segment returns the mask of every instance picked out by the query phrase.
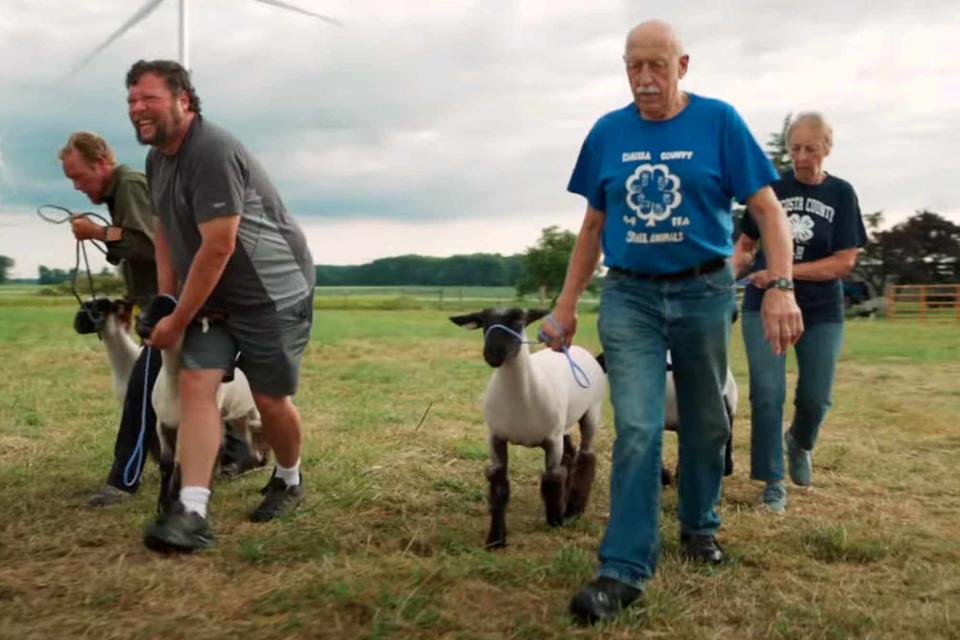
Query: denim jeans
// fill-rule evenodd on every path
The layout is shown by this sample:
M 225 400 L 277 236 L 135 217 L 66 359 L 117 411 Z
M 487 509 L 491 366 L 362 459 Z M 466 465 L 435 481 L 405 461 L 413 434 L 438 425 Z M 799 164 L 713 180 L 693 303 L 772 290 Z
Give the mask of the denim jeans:
M 762 317 L 758 311 L 743 311 L 742 328 L 749 368 L 751 415 L 751 478 L 768 482 L 784 480 L 783 448 L 783 408 L 786 392 L 785 355 L 776 355 L 765 338 Z M 813 449 L 822 423 L 830 405 L 836 363 L 843 339 L 843 322 L 809 324 L 794 349 L 797 357 L 798 377 L 794 403 L 795 409 L 790 431 L 799 446 L 807 450 Z
M 681 426 L 678 434 L 680 454 L 678 515 L 682 532 L 694 534 L 713 534 L 721 524 L 715 508 L 719 500 L 724 466 L 724 449 L 730 430 L 722 394 L 726 373 L 731 318 L 735 305 L 734 280 L 729 266 L 715 272 L 678 281 L 646 281 L 610 272 L 604 282 L 598 326 L 607 366 L 616 429 L 611 476 L 610 516 L 599 554 L 601 565 L 597 573 L 640 588 L 655 572 L 659 551 L 660 476 L 667 350 L 671 353 Z

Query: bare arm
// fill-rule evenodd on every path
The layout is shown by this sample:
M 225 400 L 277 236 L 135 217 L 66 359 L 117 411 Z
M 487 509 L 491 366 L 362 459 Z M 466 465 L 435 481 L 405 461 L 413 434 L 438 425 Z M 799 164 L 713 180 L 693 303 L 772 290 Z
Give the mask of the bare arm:
M 154 246 L 157 269 L 158 292 L 161 294 L 176 296 L 177 280 L 177 275 L 173 266 L 172 261 L 169 244 L 167 240 L 166 233 L 162 223 L 158 220 L 156 224 L 155 231 Z
M 844 277 L 854 268 L 860 248 L 852 248 L 838 251 L 831 255 L 814 261 L 794 264 L 794 279 L 809 281 L 825 281 Z
M 757 240 L 748 236 L 745 234 L 741 234 L 736 244 L 732 260 L 732 264 L 736 278 L 741 278 L 747 274 L 755 258 L 759 245 Z
M 540 328 L 548 338 L 549 346 L 554 349 L 560 349 L 562 345 L 570 345 L 577 328 L 577 317 L 576 310 L 579 299 L 589 283 L 597 266 L 601 253 L 601 240 L 606 214 L 588 205 L 584 219 L 571 256 L 563 287 L 551 316 L 559 327 L 547 321 Z
M 772 278 L 782 277 L 792 281 L 793 275 L 793 251 L 791 233 L 786 216 L 772 189 L 768 186 L 759 190 L 747 199 L 748 210 L 757 222 L 763 242 L 767 265 L 767 271 Z M 764 322 L 765 336 L 776 354 L 784 353 L 789 346 L 796 343 L 803 331 L 802 317 L 792 291 L 786 291 L 779 289 L 767 289 L 764 293 L 761 312 Z
M 198 225 L 201 237 L 201 245 L 192 263 L 183 287 L 174 317 L 181 329 L 187 326 L 206 301 L 218 282 L 235 248 L 237 232 L 240 219 L 238 214 L 211 219 Z
M 174 345 L 180 336 L 206 301 L 220 279 L 229 259 L 234 251 L 240 218 L 238 214 L 211 219 L 198 225 L 201 237 L 201 246 L 194 258 L 184 284 L 176 309 L 173 314 L 164 318 L 155 326 L 148 344 L 162 349 Z M 158 269 L 160 261 L 158 253 Z

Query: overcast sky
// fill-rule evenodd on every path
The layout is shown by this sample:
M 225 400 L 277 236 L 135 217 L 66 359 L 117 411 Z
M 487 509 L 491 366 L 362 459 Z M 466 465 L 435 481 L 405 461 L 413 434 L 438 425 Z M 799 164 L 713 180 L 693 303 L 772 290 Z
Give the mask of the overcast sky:
M 262 160 L 288 206 L 305 227 L 316 263 L 352 264 L 411 252 L 439 256 L 470 252 L 515 253 L 534 243 L 545 225 L 578 229 L 586 204 L 564 190 L 583 137 L 598 116 L 631 101 L 620 57 L 627 29 L 644 18 L 661 17 L 677 25 L 692 59 L 683 88 L 731 102 L 763 143 L 789 112 L 819 108 L 834 122 L 835 144 L 826 169 L 854 184 L 865 212 L 884 209 L 891 224 L 927 207 L 960 222 L 960 172 L 954 159 L 960 144 L 960 2 L 949 0 L 670 2 L 656 15 L 650 2 L 603 0 L 432 1 L 295 0 L 299 6 L 343 20 L 343 28 L 248 0 L 189 0 L 191 65 L 205 116 L 231 129 Z M 141 0 L 0 0 L 0 253 L 16 259 L 15 276 L 35 277 L 37 265 L 72 266 L 73 248 L 68 229 L 40 223 L 32 211 L 46 201 L 88 211 L 92 206 L 65 181 L 55 155 L 71 131 L 89 128 L 109 138 L 122 162 L 141 169 L 146 149 L 137 144 L 126 114 L 124 74 L 135 59 L 175 58 L 177 0 L 169 0 L 72 77 L 66 73 L 136 11 Z

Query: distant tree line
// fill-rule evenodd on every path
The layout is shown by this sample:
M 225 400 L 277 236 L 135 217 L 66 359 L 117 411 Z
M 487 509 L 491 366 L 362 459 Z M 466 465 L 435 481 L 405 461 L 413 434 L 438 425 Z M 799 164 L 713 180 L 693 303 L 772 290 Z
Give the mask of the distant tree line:
M 415 255 L 408 255 L 379 259 L 366 264 L 350 266 L 316 265 L 317 286 L 514 286 L 526 275 L 526 256 L 522 254 L 507 256 L 496 254 L 477 253 L 444 258 Z

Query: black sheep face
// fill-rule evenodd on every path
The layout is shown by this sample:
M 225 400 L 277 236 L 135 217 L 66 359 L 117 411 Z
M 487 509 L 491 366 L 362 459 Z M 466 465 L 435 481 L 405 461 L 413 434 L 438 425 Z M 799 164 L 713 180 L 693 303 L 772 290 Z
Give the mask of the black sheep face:
M 493 368 L 499 367 L 517 355 L 521 347 L 521 342 L 517 336 L 522 334 L 525 327 L 548 314 L 549 310 L 541 309 L 499 308 L 489 308 L 475 313 L 450 317 L 452 322 L 467 329 L 475 329 L 482 328 L 484 333 L 484 347 L 483 354 L 485 362 Z
M 92 300 L 84 301 L 74 317 L 73 327 L 78 334 L 85 335 L 99 332 L 103 327 L 106 321 L 107 315 L 118 310 L 115 302 L 107 298 L 96 298 Z

